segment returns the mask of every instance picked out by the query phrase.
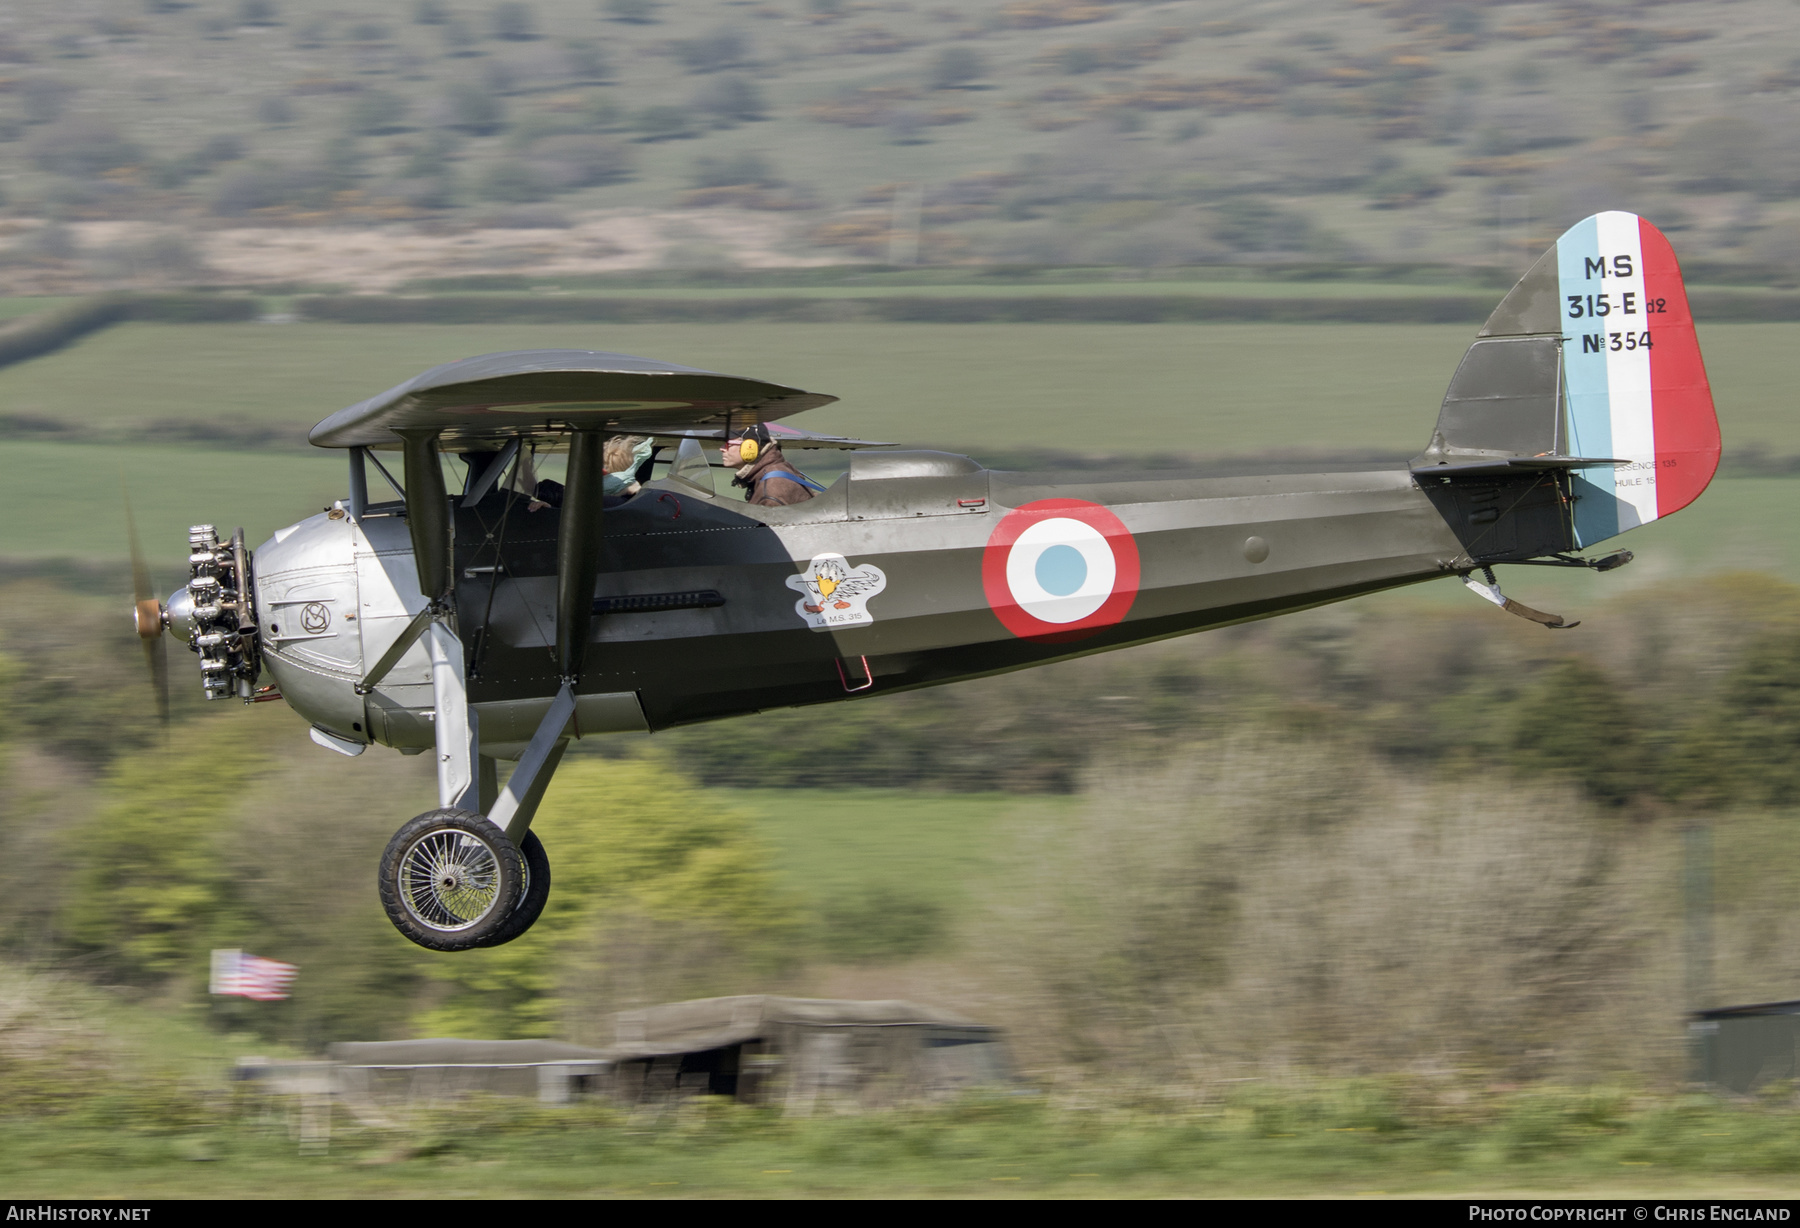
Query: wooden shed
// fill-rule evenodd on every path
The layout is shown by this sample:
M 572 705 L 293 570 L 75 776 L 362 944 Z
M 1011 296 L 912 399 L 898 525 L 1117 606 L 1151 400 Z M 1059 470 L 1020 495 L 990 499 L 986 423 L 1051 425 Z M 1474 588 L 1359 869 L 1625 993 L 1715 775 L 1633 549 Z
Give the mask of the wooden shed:
M 948 1011 L 899 1000 L 851 1001 L 748 995 L 667 1004 L 615 1015 L 616 1042 L 602 1052 L 612 1063 L 612 1094 L 628 1101 L 654 1100 L 692 1094 L 717 1094 L 803 1113 L 826 1104 L 866 1107 L 948 1095 L 973 1086 L 1005 1082 L 1007 1071 L 1000 1031 Z

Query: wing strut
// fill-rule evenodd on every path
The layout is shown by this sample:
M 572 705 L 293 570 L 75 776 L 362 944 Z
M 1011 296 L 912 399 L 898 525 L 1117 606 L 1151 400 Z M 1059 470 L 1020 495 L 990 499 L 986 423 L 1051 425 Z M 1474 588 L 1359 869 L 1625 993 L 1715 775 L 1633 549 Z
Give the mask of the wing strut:
M 420 590 L 428 602 L 357 689 L 366 694 L 419 636 L 424 635 L 431 665 L 439 806 L 478 812 L 480 754 L 477 717 L 468 702 L 464 648 L 451 621 L 451 568 L 453 524 L 437 445 L 438 429 L 402 432 L 407 494 L 406 510 Z
M 561 680 L 560 689 L 488 815 L 516 845 L 524 839 L 539 803 L 568 743 L 594 611 L 594 597 L 603 531 L 604 432 L 579 428 L 573 431 L 559 521 L 557 615 L 557 664 Z
M 558 549 L 557 636 L 557 664 L 563 684 L 578 689 L 591 624 L 603 527 L 604 433 L 596 430 L 576 429 L 572 434 L 560 519 Z
M 366 695 L 417 640 L 424 636 L 431 661 L 440 806 L 479 811 L 486 800 L 482 777 L 493 771 L 481 754 L 476 714 L 469 705 L 463 647 L 453 626 L 451 561 L 453 524 L 437 446 L 438 430 L 402 432 L 406 471 L 407 517 L 420 588 L 428 603 L 356 688 Z M 567 475 L 559 518 L 556 657 L 561 686 L 513 773 L 487 807 L 488 816 L 515 844 L 522 841 L 568 740 L 591 629 L 603 531 L 604 431 L 577 428 L 572 433 Z M 505 452 L 477 480 L 475 489 L 492 486 L 508 458 Z
M 434 607 L 442 611 L 450 589 L 451 526 L 446 488 L 436 443 L 439 430 L 409 431 L 402 434 L 407 490 L 406 511 L 421 592 Z

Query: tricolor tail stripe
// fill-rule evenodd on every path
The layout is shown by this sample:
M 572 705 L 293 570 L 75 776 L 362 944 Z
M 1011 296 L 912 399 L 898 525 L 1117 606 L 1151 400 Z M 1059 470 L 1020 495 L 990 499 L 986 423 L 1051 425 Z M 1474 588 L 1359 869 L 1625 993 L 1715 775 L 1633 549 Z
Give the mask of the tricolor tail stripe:
M 1569 454 L 1620 459 L 1623 465 L 1582 470 L 1575 477 L 1575 530 L 1580 546 L 1590 545 L 1683 508 L 1705 488 L 1716 469 L 1720 447 L 1716 417 L 1678 265 L 1667 239 L 1650 223 L 1626 212 L 1606 212 L 1580 222 L 1558 239 L 1559 312 L 1566 337 L 1563 352 Z

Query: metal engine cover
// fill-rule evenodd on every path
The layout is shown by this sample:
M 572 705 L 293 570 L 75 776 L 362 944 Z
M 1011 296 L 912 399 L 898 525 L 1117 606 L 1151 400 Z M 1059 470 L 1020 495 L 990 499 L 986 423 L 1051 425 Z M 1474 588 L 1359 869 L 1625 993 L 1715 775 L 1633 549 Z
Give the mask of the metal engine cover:
M 322 513 L 280 530 L 256 550 L 255 599 L 265 664 L 291 708 L 309 721 L 342 738 L 365 743 L 371 740 L 363 699 L 354 690 L 363 670 L 355 525 Z

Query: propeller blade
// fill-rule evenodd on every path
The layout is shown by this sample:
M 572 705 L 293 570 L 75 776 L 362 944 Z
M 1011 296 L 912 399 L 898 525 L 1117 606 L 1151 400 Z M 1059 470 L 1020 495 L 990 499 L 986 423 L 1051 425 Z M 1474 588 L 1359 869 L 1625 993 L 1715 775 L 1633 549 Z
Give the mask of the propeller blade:
M 142 640 L 155 697 L 159 722 L 166 729 L 170 722 L 169 668 L 165 638 L 159 635 L 153 639 Z
M 163 611 L 161 603 L 155 595 L 147 562 L 143 554 L 127 487 L 121 473 L 121 488 L 126 518 L 134 588 L 134 624 L 142 646 L 154 693 L 159 721 L 166 729 L 170 720 L 170 703 L 166 646 L 163 637 Z

